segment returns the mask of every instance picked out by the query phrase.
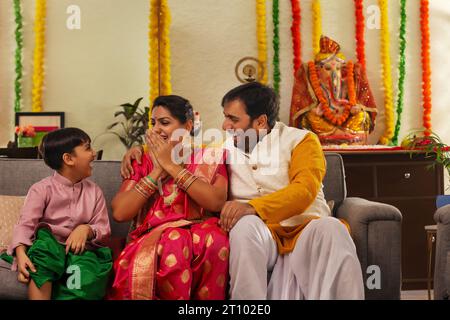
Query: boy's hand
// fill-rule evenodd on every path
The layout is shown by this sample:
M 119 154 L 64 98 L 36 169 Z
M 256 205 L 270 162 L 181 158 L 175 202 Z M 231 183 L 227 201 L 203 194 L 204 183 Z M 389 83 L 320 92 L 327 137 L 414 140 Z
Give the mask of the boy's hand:
M 18 280 L 23 283 L 28 283 L 30 279 L 30 275 L 28 269 L 29 268 L 32 272 L 36 272 L 36 270 L 33 264 L 25 252 L 25 245 L 21 245 L 16 248 L 16 254 L 18 269 Z
M 83 224 L 85 225 L 80 225 L 74 229 L 67 239 L 66 242 L 66 255 L 70 250 L 75 254 L 80 254 L 84 252 L 85 250 L 86 240 L 90 238 L 93 234 L 93 232 L 90 226 Z

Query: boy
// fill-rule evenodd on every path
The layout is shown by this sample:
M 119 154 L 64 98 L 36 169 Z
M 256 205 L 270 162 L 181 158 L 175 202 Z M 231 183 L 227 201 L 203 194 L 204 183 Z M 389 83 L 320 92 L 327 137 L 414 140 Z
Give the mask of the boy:
M 14 229 L 13 238 L 8 250 L 9 255 L 15 254 L 19 281 L 29 284 L 28 291 L 29 299 L 35 300 L 60 299 L 102 299 L 105 293 L 108 277 L 112 267 L 111 250 L 105 246 L 111 234 L 105 199 L 101 190 L 94 182 L 85 179 L 93 174 L 91 164 L 97 154 L 91 148 L 89 136 L 82 130 L 75 128 L 65 128 L 48 133 L 43 139 L 40 148 L 45 163 L 55 171 L 53 175 L 38 182 L 31 187 L 26 198 L 19 221 Z

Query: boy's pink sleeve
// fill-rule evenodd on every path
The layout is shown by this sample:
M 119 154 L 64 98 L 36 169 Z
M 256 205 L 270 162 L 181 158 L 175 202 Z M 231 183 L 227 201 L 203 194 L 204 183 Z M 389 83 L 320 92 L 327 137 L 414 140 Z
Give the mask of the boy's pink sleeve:
M 7 255 L 13 255 L 16 247 L 22 244 L 27 246 L 31 246 L 35 231 L 40 219 L 43 215 L 45 208 L 46 188 L 35 184 L 29 190 L 24 203 L 18 223 L 14 227 L 12 240 L 7 250 Z
M 89 225 L 94 232 L 94 236 L 91 240 L 91 242 L 94 246 L 101 247 L 107 246 L 109 239 L 110 241 L 111 231 L 106 203 L 102 190 L 96 185 L 96 204 L 94 214 L 92 218 L 89 223 Z

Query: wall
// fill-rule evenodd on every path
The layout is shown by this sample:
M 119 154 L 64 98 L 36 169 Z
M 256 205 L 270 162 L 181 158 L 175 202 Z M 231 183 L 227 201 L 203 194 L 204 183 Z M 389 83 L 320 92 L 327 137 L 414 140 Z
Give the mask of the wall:
M 66 111 L 66 126 L 77 126 L 86 130 L 95 140 L 94 146 L 105 150 L 104 159 L 119 159 L 125 150 L 112 135 L 100 135 L 114 119 L 113 114 L 119 104 L 144 96 L 144 102 L 148 105 L 148 24 L 149 0 L 48 0 L 44 106 L 46 111 Z M 220 127 L 222 115 L 220 101 L 226 91 L 239 84 L 234 74 L 235 63 L 244 56 L 257 56 L 255 0 L 169 0 L 172 16 L 171 38 L 173 91 L 190 99 L 195 108 L 201 112 L 205 127 Z M 450 39 L 444 35 L 450 24 L 450 3 L 446 0 L 434 0 L 430 2 L 431 26 L 433 109 L 432 118 L 434 129 L 448 144 L 450 140 L 447 112 L 450 99 L 446 83 L 450 73 L 450 66 L 445 64 L 450 47 Z M 13 52 L 15 47 L 13 31 L 14 27 L 12 1 L 0 0 L 0 145 L 5 145 L 13 136 L 13 85 L 14 75 Z M 421 128 L 421 86 L 419 0 L 409 0 L 408 9 L 407 81 L 405 91 L 405 107 L 400 138 L 412 129 Z M 322 0 L 323 33 L 339 41 L 347 58 L 355 59 L 354 21 L 353 0 Z M 281 105 L 281 121 L 288 122 L 292 82 L 291 1 L 280 1 Z M 384 129 L 383 94 L 381 78 L 379 30 L 366 30 L 366 51 L 369 80 L 380 112 L 370 142 L 375 144 Z M 24 26 L 24 52 L 23 111 L 31 110 L 31 89 L 34 7 L 34 0 L 24 0 L 23 4 Z M 397 84 L 399 5 L 397 1 L 389 1 L 392 68 L 394 84 Z M 311 35 L 311 0 L 302 0 L 302 57 L 305 62 L 312 58 Z M 67 7 L 74 4 L 81 8 L 81 30 L 70 30 L 66 28 Z M 272 19 L 270 13 L 267 19 L 269 48 L 271 44 Z M 376 0 L 365 0 L 365 8 L 379 2 Z M 268 0 L 267 7 L 269 13 L 273 2 Z M 269 50 L 269 62 L 273 53 Z

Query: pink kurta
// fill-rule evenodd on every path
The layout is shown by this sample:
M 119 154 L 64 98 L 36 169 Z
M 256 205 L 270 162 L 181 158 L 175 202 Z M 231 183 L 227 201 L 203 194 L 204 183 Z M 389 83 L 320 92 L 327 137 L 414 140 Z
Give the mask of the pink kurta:
M 53 176 L 47 177 L 31 186 L 26 197 L 19 221 L 14 228 L 12 240 L 7 252 L 11 256 L 16 247 L 22 244 L 30 247 L 33 243 L 36 230 L 42 227 L 49 228 L 59 243 L 64 244 L 71 232 L 79 225 L 84 224 L 88 224 L 94 232 L 95 237 L 87 242 L 88 249 L 93 249 L 107 245 L 111 233 L 107 209 L 104 197 L 100 188 L 93 182 L 87 179 L 82 180 L 74 185 L 70 180 L 55 172 Z
M 138 220 L 136 228 L 130 235 L 130 241 L 114 264 L 115 276 L 113 285 L 109 295 L 109 299 L 224 299 L 226 294 L 226 288 L 228 281 L 228 265 L 229 247 L 228 236 L 218 225 L 218 217 L 207 218 L 202 210 L 181 190 L 174 183 L 173 178 L 169 178 L 163 185 L 163 197 L 156 193 L 149 202 L 149 208 L 143 221 Z M 207 165 L 188 164 L 186 169 L 208 182 L 213 184 L 218 174 L 227 179 L 227 172 L 224 162 L 219 164 Z M 130 179 L 137 181 L 151 172 L 153 166 L 149 157 L 145 155 L 142 160 L 142 164 L 132 163 L 135 173 Z

